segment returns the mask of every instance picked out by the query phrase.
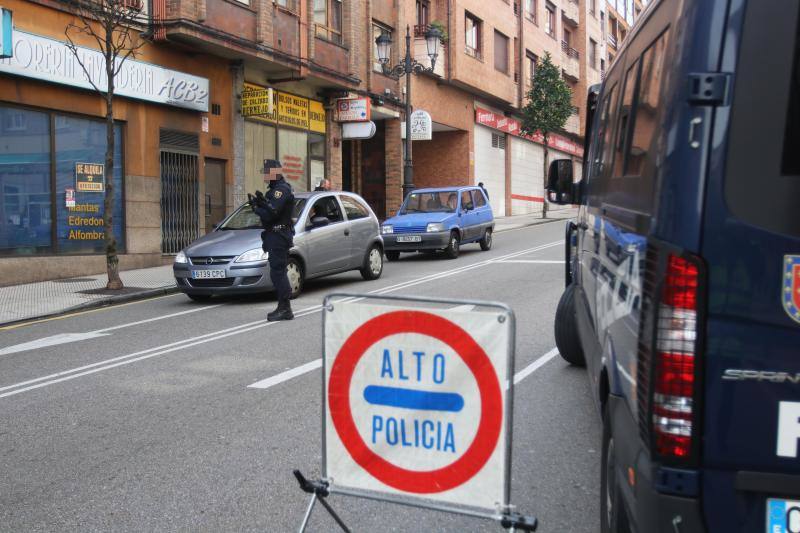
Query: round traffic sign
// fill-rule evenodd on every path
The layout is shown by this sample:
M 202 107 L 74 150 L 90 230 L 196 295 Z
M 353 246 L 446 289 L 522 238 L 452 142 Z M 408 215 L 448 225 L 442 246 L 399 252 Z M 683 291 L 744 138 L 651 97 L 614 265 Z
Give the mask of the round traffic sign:
M 423 311 L 394 311 L 377 316 L 364 323 L 344 342 L 331 367 L 328 385 L 328 402 L 331 419 L 342 443 L 356 463 L 375 478 L 394 489 L 411 493 L 424 494 L 443 492 L 462 485 L 478 473 L 492 456 L 501 433 L 503 417 L 503 402 L 500 384 L 490 359 L 478 343 L 463 329 L 445 318 Z M 356 367 L 369 348 L 384 338 L 402 334 L 418 334 L 436 339 L 447 345 L 458 355 L 474 377 L 480 401 L 480 416 L 476 433 L 471 443 L 459 458 L 443 467 L 432 470 L 414 470 L 398 466 L 379 455 L 369 448 L 359 432 L 352 412 L 350 386 Z

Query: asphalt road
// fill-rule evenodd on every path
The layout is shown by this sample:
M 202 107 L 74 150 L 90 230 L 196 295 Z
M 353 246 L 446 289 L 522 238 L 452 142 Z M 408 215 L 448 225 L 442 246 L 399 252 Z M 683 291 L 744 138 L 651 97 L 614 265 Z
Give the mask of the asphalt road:
M 321 355 L 321 316 L 318 304 L 332 291 L 493 300 L 508 303 L 517 315 L 517 371 L 534 369 L 516 386 L 513 451 L 512 501 L 519 511 L 539 517 L 539 531 L 598 532 L 599 526 L 600 424 L 589 395 L 586 374 L 554 355 L 553 314 L 563 287 L 563 221 L 496 234 L 493 251 L 483 252 L 475 245 L 465 247 L 456 261 L 426 256 L 406 256 L 397 263 L 387 263 L 381 280 L 363 283 L 357 271 L 309 283 L 303 295 L 292 303 L 297 317 L 293 322 L 265 323 L 265 314 L 275 306 L 269 297 L 227 299 L 199 305 L 178 294 L 0 331 L 0 531 L 292 531 L 299 525 L 308 501 L 292 477 L 291 470 L 298 467 L 309 476 L 320 475 L 320 371 L 314 363 Z M 499 531 L 498 523 L 334 495 L 330 501 L 353 531 Z M 336 531 L 335 524 L 318 505 L 311 520 L 311 531 Z M 278 375 L 267 388 L 248 387 Z

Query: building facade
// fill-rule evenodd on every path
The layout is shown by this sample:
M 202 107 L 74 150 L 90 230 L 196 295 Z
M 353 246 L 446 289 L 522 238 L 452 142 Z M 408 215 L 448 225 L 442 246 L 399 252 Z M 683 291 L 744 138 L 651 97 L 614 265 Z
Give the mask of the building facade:
M 280 158 L 294 190 L 311 190 L 327 177 L 334 187 L 362 194 L 381 219 L 394 213 L 402 201 L 406 83 L 385 74 L 374 40 L 383 33 L 392 39 L 389 68 L 405 55 L 405 33 L 411 33 L 411 55 L 425 66 L 431 65 L 423 34 L 432 24 L 444 31 L 433 72 L 411 75 L 411 108 L 428 111 L 432 120 L 432 139 L 412 142 L 414 184 L 419 187 L 484 183 L 497 216 L 539 212 L 544 199 L 542 138 L 520 133 L 520 114 L 539 59 L 548 53 L 573 90 L 574 113 L 563 130 L 550 138 L 550 157 L 581 158 L 586 89 L 601 80 L 612 54 L 612 20 L 620 41 L 628 0 L 512 0 L 150 0 L 142 4 L 141 35 L 147 41 L 125 74 L 124 90 L 116 92 L 114 114 L 118 134 L 114 210 L 122 269 L 164 264 L 189 242 L 206 232 L 255 190 L 264 188 L 260 166 L 264 158 Z M 89 87 L 65 47 L 64 30 L 74 18 L 62 2 L 54 0 L 8 0 L 4 6 L 14 11 L 15 58 L 0 60 L 0 285 L 103 272 L 102 233 L 102 193 L 77 188 L 86 171 L 104 162 L 103 98 Z M 84 54 L 94 55 L 92 39 L 84 40 Z

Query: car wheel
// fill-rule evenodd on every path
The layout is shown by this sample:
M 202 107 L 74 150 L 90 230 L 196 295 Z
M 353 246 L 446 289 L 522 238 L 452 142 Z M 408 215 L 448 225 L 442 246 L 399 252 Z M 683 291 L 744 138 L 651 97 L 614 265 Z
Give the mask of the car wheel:
M 391 262 L 396 261 L 398 260 L 400 256 L 400 252 L 394 251 L 386 251 L 385 253 L 387 260 Z
M 302 290 L 304 279 L 304 275 L 301 263 L 296 257 L 289 257 L 287 264 L 287 275 L 291 290 L 290 298 L 293 299 L 299 296 Z
M 608 404 L 604 407 L 603 424 L 603 435 L 601 469 L 601 489 L 600 493 L 601 501 L 601 533 L 630 533 L 630 528 L 621 498 L 621 492 L 617 482 L 615 456 L 615 443 L 612 435 Z
M 459 256 L 460 246 L 458 235 L 456 231 L 451 232 L 449 242 L 447 247 L 444 251 L 447 258 L 451 259 L 455 259 Z
M 383 255 L 379 246 L 374 244 L 368 251 L 365 257 L 363 266 L 360 270 L 362 277 L 366 280 L 373 280 L 377 279 L 381 276 L 383 265 Z
M 562 295 L 557 307 L 554 326 L 556 345 L 563 359 L 575 366 L 585 366 L 585 357 L 580 342 L 576 319 L 575 300 L 575 284 L 573 283 L 567 287 Z
M 489 251 L 492 246 L 492 235 L 493 231 L 491 228 L 487 228 L 482 238 L 479 242 L 482 251 Z
M 186 295 L 193 301 L 198 302 L 208 302 L 212 297 L 211 295 L 189 294 Z

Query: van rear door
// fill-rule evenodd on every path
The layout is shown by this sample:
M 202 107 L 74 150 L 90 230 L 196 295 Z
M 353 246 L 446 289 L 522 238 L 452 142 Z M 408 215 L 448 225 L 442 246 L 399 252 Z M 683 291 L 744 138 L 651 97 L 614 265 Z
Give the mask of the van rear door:
M 789 516 L 800 515 L 800 494 L 800 278 L 800 47 L 800 3 L 781 0 L 749 0 L 744 9 L 731 9 L 721 71 L 732 73 L 729 104 L 717 108 L 706 198 L 702 252 L 708 268 L 708 310 L 705 342 L 703 448 L 703 505 L 709 531 L 785 531 L 771 528 Z

